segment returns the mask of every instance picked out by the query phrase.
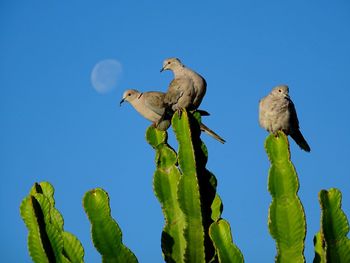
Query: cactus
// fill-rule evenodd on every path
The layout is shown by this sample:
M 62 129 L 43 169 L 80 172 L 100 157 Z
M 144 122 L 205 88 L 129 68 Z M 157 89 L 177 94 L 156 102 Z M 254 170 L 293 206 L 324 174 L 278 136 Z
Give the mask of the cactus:
M 94 245 L 102 256 L 102 262 L 109 263 L 109 262 L 118 263 L 118 262 L 125 263 L 131 263 L 138 262 L 135 256 L 127 247 L 122 244 L 122 234 L 118 225 L 111 216 L 108 194 L 103 189 L 97 188 L 86 193 L 83 199 L 83 205 L 86 213 L 91 223 L 91 232 Z
M 147 129 L 146 136 L 147 141 L 156 151 L 156 169 L 153 179 L 154 192 L 161 205 L 165 220 L 161 241 L 162 251 L 166 262 L 218 262 L 223 263 L 244 262 L 242 253 L 233 242 L 229 223 L 221 217 L 223 206 L 221 199 L 216 192 L 217 182 L 215 177 L 206 167 L 208 156 L 207 148 L 200 138 L 200 114 L 183 111 L 181 119 L 176 112 L 172 119 L 172 126 L 179 145 L 178 154 L 167 142 L 167 132 L 158 130 L 152 126 Z M 290 159 L 289 143 L 286 135 L 282 131 L 268 136 L 265 143 L 265 148 L 271 164 L 268 180 L 268 189 L 272 196 L 272 202 L 269 209 L 268 224 L 270 233 L 275 240 L 277 249 L 276 262 L 306 262 L 303 254 L 306 231 L 305 213 L 298 197 L 299 182 L 295 169 Z M 20 213 L 28 229 L 28 250 L 34 262 L 83 262 L 84 252 L 82 245 L 74 235 L 63 230 L 63 217 L 55 207 L 54 189 L 48 182 L 34 183 L 29 195 L 21 202 Z M 327 191 L 323 190 L 318 194 L 321 207 L 321 228 L 314 238 L 315 254 L 314 263 L 339 262 L 350 262 L 350 241 L 347 236 L 349 232 L 349 223 L 341 207 L 341 191 L 333 188 Z M 138 262 L 136 257 L 122 242 L 122 234 L 118 225 L 111 216 L 108 194 L 103 189 L 97 188 L 86 193 L 83 199 L 83 206 L 91 224 L 91 232 L 94 245 L 101 255 L 103 262 L 120 262 L 133 263 Z
M 321 190 L 319 194 L 319 200 L 321 208 L 321 229 L 319 233 L 317 233 L 314 239 L 315 245 L 315 254 L 314 263 L 323 262 L 334 262 L 345 263 L 350 262 L 350 241 L 347 235 L 349 232 L 349 224 L 345 214 L 341 209 L 341 193 L 338 189 L 332 188 L 328 190 Z
M 199 126 L 200 118 L 198 114 L 193 115 L 184 111 L 180 119 L 176 112 L 172 120 L 173 129 L 179 145 L 178 155 L 167 143 L 167 132 L 161 132 L 152 127 L 148 128 L 146 135 L 148 142 L 156 151 L 156 171 L 154 175 L 154 187 L 156 195 L 161 204 L 166 223 L 162 235 L 162 251 L 167 262 L 216 262 L 218 254 L 220 262 L 231 262 L 221 260 L 221 248 L 220 239 L 237 253 L 239 258 L 243 261 L 242 255 L 232 242 L 230 227 L 217 231 L 217 226 L 221 225 L 222 201 L 216 193 L 216 177 L 205 168 L 208 156 L 206 147 L 200 139 L 200 131 Z M 213 235 L 209 237 L 209 230 L 212 225 Z
M 63 219 L 61 215 L 55 207 L 54 194 L 54 189 L 51 184 L 45 182 L 39 183 L 41 184 L 35 183 L 27 197 L 23 199 L 20 208 L 20 213 L 29 231 L 28 236 L 28 247 L 30 255 L 34 262 L 83 262 L 84 252 L 83 248 L 79 240 L 72 234 L 63 230 Z
M 314 237 L 313 241 L 314 243 L 315 256 L 313 262 L 314 263 L 326 263 L 326 260 L 324 248 L 324 240 L 323 240 L 320 232 L 318 232 Z
M 208 231 L 209 227 L 212 222 L 210 208 L 215 196 L 215 189 L 209 181 L 211 175 L 206 171 L 205 166 L 207 159 L 202 148 L 202 144 L 199 138 L 199 132 L 198 125 L 194 119 L 190 123 L 187 112 L 183 112 L 181 120 L 175 113 L 172 123 L 177 140 L 179 144 L 178 157 L 179 166 L 182 173 L 178 186 L 178 200 L 181 208 L 185 215 L 186 225 L 184 230 L 184 234 L 187 244 L 185 254 L 185 260 L 188 262 L 202 262 L 209 261 L 214 255 L 214 249 L 209 241 Z M 196 124 L 191 127 L 191 124 Z
M 289 143 L 286 135 L 282 131 L 275 134 L 270 134 L 266 140 L 265 144 L 265 148 L 271 163 L 268 180 L 268 189 L 272 197 L 272 202 L 269 209 L 268 224 L 270 233 L 275 240 L 277 249 L 276 262 L 306 262 L 303 254 L 304 250 L 304 243 L 306 232 L 305 214 L 301 203 L 297 195 L 299 184 L 297 175 L 294 167 L 290 159 Z
M 155 194 L 159 201 L 162 205 L 162 209 L 165 217 L 166 222 L 162 233 L 161 244 L 164 257 L 167 262 L 184 262 L 184 257 L 186 245 L 183 233 L 185 225 L 185 220 L 184 215 L 178 203 L 177 191 L 177 187 L 180 177 L 180 173 L 176 165 L 177 161 L 177 154 L 167 143 L 167 133 L 156 129 L 152 126 L 147 129 L 146 136 L 148 142 L 156 151 L 156 161 L 157 169 L 154 175 L 153 183 Z
M 233 244 L 230 227 L 229 223 L 225 219 L 220 219 L 217 221 L 212 223 L 210 227 L 209 232 L 211 238 L 213 242 L 218 255 L 219 261 L 223 263 L 228 262 L 244 262 L 243 256 L 239 249 Z

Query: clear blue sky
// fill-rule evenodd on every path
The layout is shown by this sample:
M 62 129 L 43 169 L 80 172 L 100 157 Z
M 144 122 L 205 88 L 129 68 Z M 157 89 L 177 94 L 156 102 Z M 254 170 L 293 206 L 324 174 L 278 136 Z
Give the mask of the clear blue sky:
M 271 198 L 267 190 L 267 175 L 269 163 L 263 147 L 267 133 L 258 126 L 258 100 L 269 92 L 273 86 L 283 83 L 290 85 L 290 94 L 296 106 L 302 131 L 312 149 L 310 154 L 303 152 L 291 141 L 292 158 L 300 179 L 300 197 L 305 209 L 308 228 L 305 253 L 308 263 L 313 259 L 313 235 L 318 231 L 320 211 L 317 196 L 320 189 L 336 187 L 343 192 L 343 208 L 350 218 L 350 116 L 349 100 L 350 92 L 350 5 L 348 1 L 276 1 L 122 1 L 28 1 L 13 1 L 0 2 L 0 161 L 1 189 L 0 194 L 1 224 L 0 252 L 3 262 L 31 262 L 26 246 L 27 230 L 19 215 L 19 205 L 35 181 L 50 181 L 55 187 L 56 206 L 64 217 L 66 230 L 75 234 L 83 242 L 86 262 L 99 262 L 100 258 L 90 239 L 90 225 L 82 207 L 82 198 L 85 192 L 96 187 L 103 187 L 110 194 L 112 214 L 122 229 L 125 244 L 135 253 L 140 262 L 163 262 L 159 243 L 164 220 L 159 205 L 152 189 L 152 179 L 155 166 L 153 149 L 145 142 L 145 131 L 149 124 L 127 104 L 118 106 L 123 90 L 131 88 L 142 90 L 165 90 L 173 75 L 169 72 L 159 73 L 163 59 L 175 56 L 204 76 L 208 84 L 208 90 L 201 107 L 212 114 L 203 121 L 227 140 L 227 144 L 222 145 L 206 135 L 201 136 L 209 150 L 208 167 L 218 178 L 218 191 L 224 202 L 223 217 L 230 222 L 234 240 L 243 253 L 247 262 L 272 262 L 276 253 L 274 241 L 268 233 L 267 214 Z M 116 59 L 122 64 L 123 74 L 117 88 L 103 96 L 93 89 L 89 78 L 94 65 L 104 59 Z

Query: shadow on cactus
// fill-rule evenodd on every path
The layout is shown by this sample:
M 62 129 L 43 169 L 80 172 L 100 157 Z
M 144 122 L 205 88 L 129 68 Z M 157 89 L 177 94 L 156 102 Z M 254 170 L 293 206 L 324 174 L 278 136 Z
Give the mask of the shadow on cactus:
M 84 252 L 83 248 L 79 240 L 72 234 L 63 230 L 63 218 L 62 216 L 55 207 L 54 194 L 54 189 L 51 184 L 45 182 L 39 183 L 41 184 L 35 183 L 29 194 L 22 202 L 20 208 L 21 215 L 28 229 L 28 247 L 30 255 L 34 262 L 83 262 Z
M 344 212 L 341 209 L 341 201 L 342 197 L 341 193 L 338 189 L 332 188 L 328 190 L 321 190 L 319 194 L 319 200 L 321 208 L 321 227 L 320 232 L 317 233 L 314 238 L 315 250 L 315 256 L 314 263 L 329 262 L 350 262 L 350 241 L 347 236 L 349 232 L 349 223 Z
M 179 145 L 178 154 L 167 144 L 167 133 L 156 129 L 152 126 L 148 128 L 146 135 L 147 140 L 156 151 L 156 170 L 154 174 L 154 191 L 162 207 L 165 219 L 165 224 L 162 235 L 162 249 L 166 262 L 225 262 L 226 254 L 239 260 L 235 262 L 243 262 L 243 257 L 240 251 L 232 242 L 231 232 L 229 226 L 217 230 L 221 220 L 222 204 L 220 198 L 216 193 L 216 177 L 206 169 L 208 154 L 206 147 L 200 138 L 200 114 L 193 115 L 184 111 L 179 119 L 176 112 L 172 119 L 172 126 Z M 226 249 L 227 245 L 231 249 Z
M 79 240 L 72 234 L 63 230 L 63 217 L 55 207 L 54 195 L 54 189 L 51 184 L 45 182 L 39 183 L 35 183 L 27 197 L 22 202 L 20 208 L 21 215 L 29 231 L 28 236 L 28 247 L 30 255 L 33 261 L 38 263 L 47 262 L 70 262 L 79 263 L 83 262 L 84 252 L 83 248 Z M 122 243 L 122 233 L 117 223 L 111 218 L 108 194 L 104 190 L 97 188 L 86 193 L 83 202 L 85 210 L 91 223 L 91 232 L 94 245 L 102 257 L 102 262 L 134 263 L 138 262 L 134 254 L 126 247 Z

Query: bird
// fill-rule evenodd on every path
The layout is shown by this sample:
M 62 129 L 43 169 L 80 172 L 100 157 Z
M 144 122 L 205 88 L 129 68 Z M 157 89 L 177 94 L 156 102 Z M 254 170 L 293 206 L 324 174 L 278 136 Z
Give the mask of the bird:
M 284 132 L 286 135 L 290 135 L 294 141 L 298 144 L 301 149 L 307 152 L 311 151 L 310 147 L 300 131 L 299 122 L 294 104 L 290 98 L 289 93 L 289 87 L 286 85 L 279 85 L 274 87 L 270 93 L 259 101 L 259 122 L 260 126 L 268 131 L 268 132 L 276 134 L 276 132 L 280 130 Z
M 164 60 L 162 69 L 160 71 L 170 70 L 174 73 L 174 78 L 170 83 L 164 99 L 164 103 L 166 107 L 170 108 L 174 111 L 180 111 L 184 109 L 191 111 L 198 109 L 205 95 L 206 91 L 207 84 L 205 79 L 200 75 L 191 69 L 187 67 L 177 58 L 169 58 Z
M 124 91 L 120 105 L 126 101 L 130 103 L 134 108 L 137 111 L 145 118 L 153 123 L 156 128 L 163 131 L 169 128 L 170 124 L 170 120 L 161 120 L 162 115 L 164 114 L 165 108 L 163 102 L 164 98 L 166 94 L 162 92 L 155 91 L 143 92 L 133 89 L 129 89 Z M 226 141 L 209 128 L 202 123 L 200 123 L 200 129 L 215 139 L 224 144 Z M 205 111 L 203 111 L 205 116 L 207 115 Z
M 170 119 L 160 121 L 160 118 L 164 113 L 165 108 L 163 107 L 164 93 L 154 91 L 144 92 L 140 92 L 134 89 L 127 89 L 123 94 L 122 99 L 120 102 L 120 107 L 125 100 L 130 103 L 136 111 L 140 113 L 143 117 L 152 122 L 154 126 L 161 130 L 167 130 L 170 125 Z

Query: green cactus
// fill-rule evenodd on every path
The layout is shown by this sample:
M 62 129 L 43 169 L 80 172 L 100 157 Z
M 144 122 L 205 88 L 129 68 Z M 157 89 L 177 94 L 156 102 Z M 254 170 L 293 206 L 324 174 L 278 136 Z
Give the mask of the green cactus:
M 154 175 L 154 189 L 157 197 L 161 204 L 166 221 L 162 236 L 162 248 L 165 260 L 169 262 L 217 262 L 217 254 L 220 261 L 220 242 L 214 243 L 228 233 L 231 239 L 223 238 L 225 244 L 235 248 L 242 262 L 243 258 L 240 252 L 233 244 L 229 227 L 224 230 L 216 231 L 216 224 L 213 228 L 214 241 L 209 234 L 209 229 L 213 223 L 217 223 L 221 219 L 222 203 L 216 192 L 216 177 L 205 168 L 208 156 L 206 147 L 200 139 L 200 131 L 199 126 L 200 118 L 199 114 L 192 115 L 184 111 L 179 119 L 176 112 L 171 122 L 179 145 L 178 156 L 167 143 L 167 133 L 158 131 L 153 127 L 148 128 L 146 135 L 147 140 L 156 151 L 156 171 Z
M 208 261 L 214 257 L 214 249 L 208 241 L 208 233 L 209 227 L 212 222 L 211 216 L 211 212 L 208 213 L 205 208 L 208 207 L 210 208 L 215 196 L 215 189 L 212 189 L 210 182 L 207 180 L 208 174 L 205 170 L 206 157 L 200 147 L 202 144 L 199 140 L 198 130 L 194 129 L 190 126 L 190 121 L 186 112 L 182 112 L 181 120 L 175 113 L 172 123 L 177 140 L 179 144 L 178 157 L 179 166 L 182 173 L 178 186 L 178 200 L 181 208 L 185 215 L 186 225 L 184 231 L 185 238 L 187 241 L 185 256 L 185 262 L 203 262 Z M 207 189 L 207 198 L 205 199 L 205 195 L 200 193 Z
M 221 217 L 223 209 L 222 200 L 216 192 L 217 181 L 214 175 L 206 169 L 208 154 L 207 148 L 200 138 L 200 114 L 183 111 L 180 119 L 176 112 L 172 119 L 172 125 L 179 147 L 178 154 L 167 142 L 167 132 L 158 130 L 152 126 L 147 129 L 146 136 L 147 141 L 156 151 L 156 169 L 153 180 L 154 191 L 161 205 L 165 220 L 161 241 L 165 262 L 201 262 L 240 263 L 244 262 L 242 253 L 233 242 L 229 223 Z M 287 137 L 282 131 L 268 136 L 265 143 L 265 148 L 271 163 L 268 181 L 268 189 L 272 196 L 272 202 L 269 209 L 268 225 L 270 233 L 275 240 L 277 249 L 276 262 L 306 262 L 303 254 L 306 231 L 305 213 L 297 194 L 299 187 L 298 177 L 290 158 L 289 143 Z M 82 245 L 74 235 L 63 230 L 63 217 L 55 207 L 54 189 L 48 182 L 34 183 L 29 195 L 21 202 L 20 213 L 28 229 L 28 250 L 34 262 L 83 262 L 84 252 Z M 314 238 L 315 254 L 314 263 L 338 262 L 343 263 L 350 262 L 349 222 L 341 208 L 341 191 L 332 188 L 328 191 L 323 190 L 318 194 L 321 207 L 321 228 Z M 122 243 L 122 233 L 118 225 L 111 216 L 108 194 L 103 189 L 97 188 L 86 193 L 83 199 L 83 206 L 91 224 L 91 232 L 94 245 L 102 256 L 102 261 L 107 263 L 112 262 L 138 263 L 136 256 Z
M 177 187 L 180 177 L 180 173 L 176 165 L 177 161 L 177 156 L 175 152 L 167 143 L 167 133 L 156 129 L 152 126 L 147 129 L 146 136 L 148 142 L 156 151 L 156 161 L 157 169 L 154 175 L 153 183 L 156 196 L 161 204 L 165 219 L 165 225 L 162 233 L 161 244 L 164 257 L 167 262 L 184 262 L 184 257 L 186 245 L 183 233 L 185 225 L 185 220 L 184 215 L 178 203 L 177 191 Z
M 55 207 L 54 194 L 54 189 L 51 184 L 45 182 L 39 183 L 41 184 L 35 183 L 31 190 L 29 195 L 22 201 L 20 208 L 21 215 L 28 229 L 28 247 L 30 255 L 34 262 L 83 262 L 84 252 L 83 248 L 79 240 L 72 234 L 63 230 L 63 219 L 61 215 Z
M 230 227 L 229 223 L 225 219 L 221 219 L 212 223 L 210 227 L 209 232 L 210 236 L 213 241 L 220 263 L 231 262 L 244 262 L 243 256 L 239 249 L 233 244 Z
M 271 165 L 269 172 L 268 185 L 268 189 L 273 198 L 269 210 L 268 224 L 270 233 L 275 240 L 277 249 L 276 262 L 306 262 L 303 254 L 304 250 L 304 243 L 306 232 L 306 222 L 303 207 L 297 195 L 299 184 L 297 175 L 294 167 L 290 159 L 289 143 L 286 135 L 282 131 L 275 134 L 270 134 L 266 140 L 265 144 L 265 148 L 269 158 Z
M 102 188 L 97 188 L 86 193 L 83 199 L 83 205 L 86 213 L 91 223 L 91 232 L 94 245 L 102 256 L 102 262 L 107 263 L 131 263 L 138 262 L 135 256 L 126 246 L 122 244 L 122 234 L 118 225 L 111 216 L 111 212 L 109 204 L 109 198 L 107 193 Z
M 341 209 L 341 201 L 342 197 L 341 193 L 338 189 L 332 188 L 328 190 L 321 190 L 319 194 L 319 200 L 321 208 L 321 229 L 319 233 L 317 233 L 314 239 L 315 247 L 315 254 L 314 263 L 325 262 L 334 262 L 345 263 L 350 262 L 350 241 L 347 235 L 349 232 L 349 224 L 345 214 Z

